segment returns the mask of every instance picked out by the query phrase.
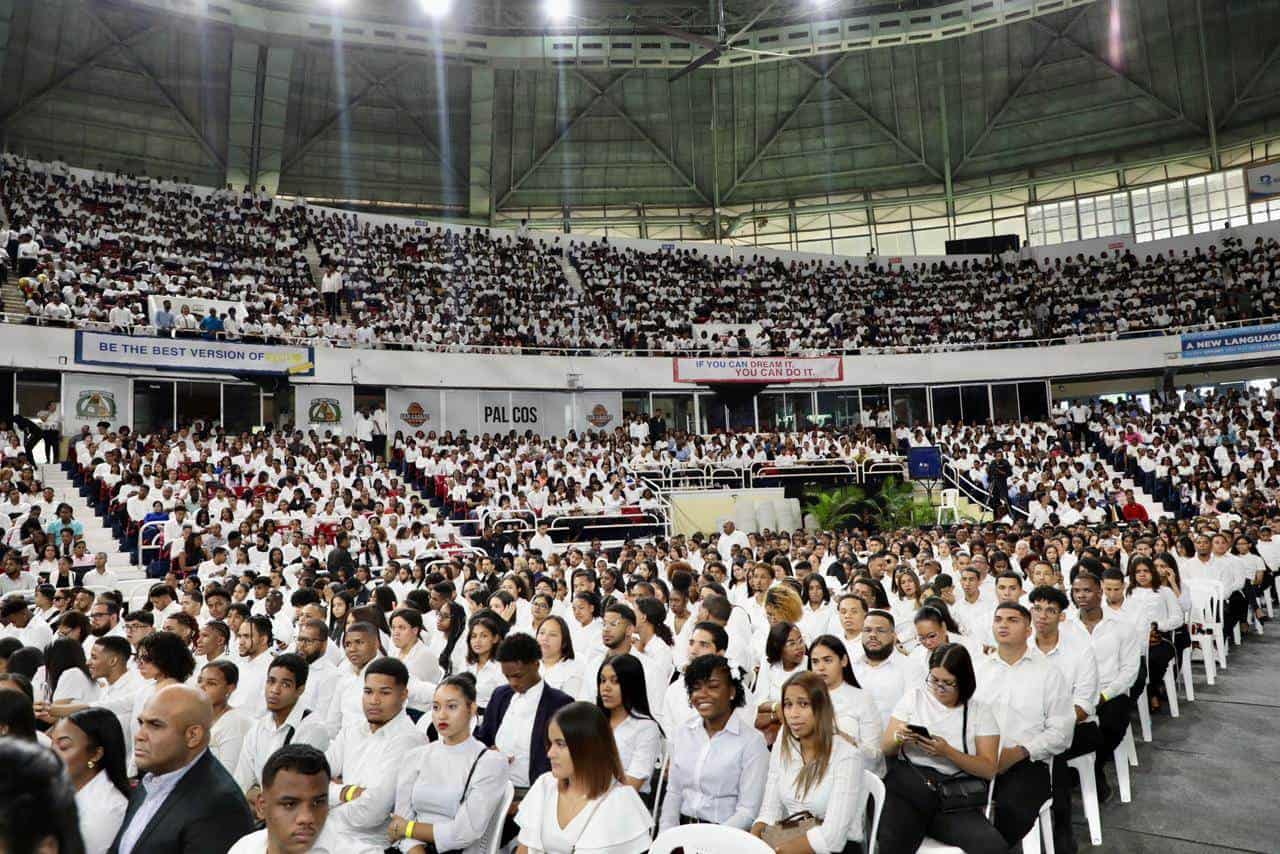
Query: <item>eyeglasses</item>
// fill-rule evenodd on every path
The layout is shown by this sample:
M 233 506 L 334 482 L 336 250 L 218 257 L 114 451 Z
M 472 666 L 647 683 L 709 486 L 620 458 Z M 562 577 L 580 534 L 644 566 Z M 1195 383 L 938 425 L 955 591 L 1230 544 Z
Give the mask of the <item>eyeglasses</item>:
M 941 691 L 948 691 L 956 689 L 958 683 L 953 680 L 942 680 L 936 678 L 931 674 L 926 677 L 926 681 L 933 689 Z

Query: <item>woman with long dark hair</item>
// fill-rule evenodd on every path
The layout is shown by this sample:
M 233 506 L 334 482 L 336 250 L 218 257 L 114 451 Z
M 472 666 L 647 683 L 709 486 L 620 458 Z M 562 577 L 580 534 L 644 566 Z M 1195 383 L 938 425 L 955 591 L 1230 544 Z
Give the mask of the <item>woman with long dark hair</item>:
M 549 723 L 548 752 L 551 770 L 538 778 L 523 799 L 514 820 L 519 827 L 517 854 L 562 854 L 602 852 L 609 854 L 642 854 L 650 849 L 650 814 L 634 789 L 623 784 L 624 771 L 608 720 L 595 704 L 575 701 L 559 710 Z
M 333 594 L 330 602 L 329 639 L 341 647 L 345 633 L 349 613 L 354 606 L 354 597 L 349 591 L 341 590 Z
M 870 693 L 861 688 L 852 669 L 849 654 L 843 641 L 832 635 L 821 635 L 809 647 L 809 669 L 824 680 L 840 730 L 850 738 L 862 754 L 866 767 L 881 775 L 884 769 L 884 759 L 880 744 L 884 728 L 882 715 Z
M 45 671 L 44 699 L 47 703 L 66 701 L 78 704 L 86 704 L 97 697 L 98 689 L 88 670 L 82 644 L 65 637 L 60 637 L 48 646 L 44 651 Z
M 465 639 L 467 627 L 465 610 L 454 601 L 445 601 L 435 613 L 436 630 L 428 644 L 428 651 L 436 660 L 442 672 L 446 676 L 459 674 L 464 670 L 467 645 Z
M 52 748 L 62 758 L 75 788 L 80 831 L 84 841 L 86 854 L 104 854 L 110 847 L 125 817 L 131 792 L 127 776 L 127 765 L 123 731 L 116 715 L 104 708 L 87 708 L 60 720 L 51 731 Z
M 491 611 L 483 610 L 473 615 L 468 626 L 465 672 L 471 673 L 477 680 L 477 701 L 482 712 L 486 708 L 495 688 L 507 682 L 496 657 L 497 649 L 507 632 L 507 624 Z
M 597 678 L 597 705 L 608 717 L 624 770 L 625 782 L 643 795 L 649 790 L 650 780 L 659 757 L 662 732 L 651 713 L 646 690 L 644 669 L 639 660 L 630 654 L 612 656 L 600 666 Z

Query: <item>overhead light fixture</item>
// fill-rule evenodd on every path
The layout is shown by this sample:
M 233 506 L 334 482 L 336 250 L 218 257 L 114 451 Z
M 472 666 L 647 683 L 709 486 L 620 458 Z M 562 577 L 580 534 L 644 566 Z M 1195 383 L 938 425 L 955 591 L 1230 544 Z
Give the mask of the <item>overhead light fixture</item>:
M 571 10 L 570 5 L 570 0 L 546 0 L 545 5 L 546 15 L 554 22 L 560 23 L 564 22 L 569 18 Z
M 421 0 L 421 4 L 424 12 L 430 17 L 437 19 L 442 18 L 447 15 L 451 7 L 451 0 Z

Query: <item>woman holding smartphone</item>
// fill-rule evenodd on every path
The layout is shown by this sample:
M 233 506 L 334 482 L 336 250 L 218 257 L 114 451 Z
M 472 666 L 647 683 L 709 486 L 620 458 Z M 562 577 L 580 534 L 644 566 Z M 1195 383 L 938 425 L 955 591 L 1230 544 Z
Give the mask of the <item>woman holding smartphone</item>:
M 960 773 L 985 781 L 991 780 L 996 771 L 999 731 L 991 710 L 973 698 L 977 682 L 968 651 L 957 644 L 945 644 L 931 652 L 926 683 L 907 691 L 894 710 L 881 743 L 885 754 L 890 759 L 885 779 L 886 795 L 879 833 L 879 847 L 886 852 L 916 851 L 926 836 L 962 849 L 968 854 L 1007 854 L 1009 845 L 985 816 L 981 807 L 945 812 L 936 786 L 944 779 Z

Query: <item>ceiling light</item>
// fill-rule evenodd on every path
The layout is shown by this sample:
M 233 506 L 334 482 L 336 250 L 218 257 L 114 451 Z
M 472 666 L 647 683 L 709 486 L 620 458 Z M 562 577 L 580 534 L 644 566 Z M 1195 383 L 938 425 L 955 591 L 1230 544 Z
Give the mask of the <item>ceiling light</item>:
M 429 16 L 437 19 L 442 18 L 447 15 L 450 10 L 451 4 L 451 0 L 421 0 L 421 4 L 424 12 Z
M 570 0 L 546 0 L 545 7 L 547 16 L 554 22 L 564 22 L 570 17 Z

